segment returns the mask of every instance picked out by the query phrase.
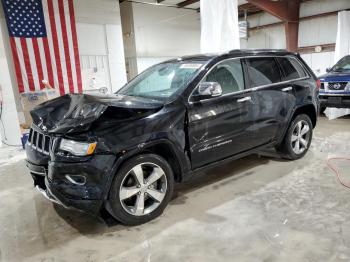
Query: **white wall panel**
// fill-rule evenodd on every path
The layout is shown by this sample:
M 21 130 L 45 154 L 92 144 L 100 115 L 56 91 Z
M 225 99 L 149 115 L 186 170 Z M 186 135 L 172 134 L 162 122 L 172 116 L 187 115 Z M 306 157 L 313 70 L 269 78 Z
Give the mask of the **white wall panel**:
M 20 130 L 16 104 L 16 98 L 18 95 L 18 88 L 14 81 L 15 79 L 12 71 L 11 55 L 9 54 L 8 37 L 7 29 L 5 23 L 5 19 L 2 17 L 0 17 L 0 82 L 0 98 L 3 104 L 3 110 L 1 119 L 4 125 L 0 124 L 0 146 L 3 140 L 6 144 L 17 145 L 21 145 L 20 138 L 21 134 Z M 3 10 L 0 7 L 1 15 Z
M 89 57 L 90 60 L 99 59 L 104 56 L 104 60 L 103 66 L 97 67 L 85 68 L 82 74 L 84 86 L 83 89 L 91 89 L 92 85 L 98 88 L 106 86 L 110 92 L 115 92 L 126 83 L 126 74 L 124 53 L 123 38 L 120 15 L 119 5 L 117 1 L 113 0 L 94 1 L 92 0 L 75 0 L 77 26 L 78 44 L 81 57 Z
M 303 54 L 302 57 L 305 61 L 307 63 L 317 76 L 321 75 L 326 73 L 326 69 L 332 66 L 334 63 L 333 64 L 334 58 L 334 52 L 320 52 L 322 53 Z
M 192 10 L 179 9 L 166 7 L 137 4 L 133 4 L 133 12 L 137 57 L 160 57 L 177 56 L 189 54 L 199 53 L 200 49 L 200 26 L 199 15 L 196 11 Z
M 248 17 L 249 27 L 255 27 L 263 25 L 271 24 L 281 22 L 281 20 L 266 12 L 262 12 Z
M 77 22 L 85 23 L 98 24 L 120 24 L 119 9 L 119 5 L 118 1 L 114 0 L 74 0 L 75 12 Z
M 109 24 L 106 25 L 106 30 L 107 52 L 110 71 L 110 75 L 109 73 L 111 83 L 112 91 L 113 93 L 120 89 L 127 81 L 124 52 L 123 45 L 122 32 L 121 24 L 114 24 L 113 25 Z
M 264 48 L 281 49 L 285 49 L 286 47 L 285 31 L 284 26 L 280 25 L 282 26 L 276 25 L 278 26 L 271 27 L 264 29 L 258 30 L 254 30 L 249 32 L 249 38 L 246 40 L 241 40 L 241 48 Z
M 335 43 L 336 38 L 337 26 L 337 15 L 333 15 L 331 16 L 327 16 L 323 17 L 315 18 L 311 20 L 301 21 L 299 27 L 299 45 L 300 47 L 326 44 Z
M 106 55 L 106 37 L 104 25 L 100 24 L 82 23 L 77 23 L 77 32 L 79 48 L 80 55 Z
M 336 11 L 350 8 L 350 1 L 348 0 L 313 0 L 311 1 L 307 1 L 301 4 L 300 13 L 300 17 L 304 17 L 318 14 Z

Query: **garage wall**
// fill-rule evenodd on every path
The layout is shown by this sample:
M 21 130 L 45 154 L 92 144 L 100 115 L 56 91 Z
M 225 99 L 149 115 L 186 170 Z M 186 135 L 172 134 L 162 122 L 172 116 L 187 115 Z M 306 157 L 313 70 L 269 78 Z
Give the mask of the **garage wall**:
M 151 65 L 174 57 L 192 54 L 196 54 L 200 52 L 200 14 L 195 10 L 188 10 L 169 7 L 149 5 L 134 3 L 131 4 L 126 2 L 121 4 L 124 34 L 124 43 L 126 44 L 127 62 L 132 63 L 131 57 L 136 56 L 136 60 L 137 72 L 140 72 Z M 135 50 L 132 49 L 135 44 Z
M 75 0 L 76 17 L 78 41 L 82 67 L 82 79 L 85 90 L 99 89 L 105 87 L 111 92 L 115 92 L 127 82 L 126 75 L 124 51 L 120 13 L 119 4 L 117 0 L 104 0 L 100 1 L 90 0 Z
M 326 69 L 334 65 L 334 52 L 321 52 L 322 53 L 301 54 L 302 57 L 309 66 L 313 69 L 314 73 L 318 76 L 326 73 Z
M 140 72 L 152 64 L 160 62 L 169 58 L 187 54 L 199 53 L 200 39 L 200 14 L 190 10 L 177 9 L 164 7 L 158 7 L 133 3 L 134 4 L 126 3 L 130 4 L 131 14 L 127 15 L 130 20 L 132 16 L 132 30 L 134 35 L 128 37 L 134 42 L 135 53 L 133 59 L 127 58 L 127 63 L 133 66 L 135 72 Z M 337 14 L 327 16 L 304 20 L 300 22 L 299 33 L 299 47 L 314 46 L 326 44 L 334 44 L 336 39 L 337 21 Z M 250 30 L 248 40 L 241 39 L 241 48 L 286 48 L 285 30 L 283 25 L 279 24 L 256 30 Z M 350 1 L 346 0 L 313 0 L 301 4 L 300 17 L 306 17 L 323 13 L 332 12 L 350 8 Z M 334 52 L 327 52 L 303 54 L 303 57 L 317 74 L 321 74 L 325 72 L 326 68 L 331 66 L 333 63 Z M 265 12 L 264 13 L 253 15 L 248 18 L 250 28 L 261 26 L 270 25 L 281 21 L 275 17 Z M 124 43 L 126 38 L 124 33 Z
M 274 26 L 269 28 L 258 30 L 253 30 L 249 31 L 249 37 L 246 41 L 245 39 L 241 39 L 241 48 L 249 48 L 247 49 L 256 48 L 264 48 L 281 49 L 285 49 L 286 47 L 285 31 L 284 26 L 280 25 L 281 26 Z M 248 25 L 252 28 L 254 26 Z
M 138 4 L 133 3 L 133 11 L 136 45 L 138 57 L 160 57 L 177 56 L 196 53 L 199 51 L 200 40 L 200 26 L 199 13 L 194 10 L 187 10 L 160 6 L 155 8 L 154 6 Z
M 14 73 L 11 69 L 13 66 L 8 39 L 8 35 L 7 28 L 1 4 L 0 5 L 0 101 L 2 102 L 3 106 L 1 114 L 0 131 L 0 146 L 3 142 L 12 145 L 20 145 L 20 136 L 21 136 L 17 111 L 18 92 L 13 93 L 13 87 L 16 87 L 16 83 Z
M 249 35 L 248 39 L 241 39 L 241 48 L 277 48 L 277 49 L 286 47 L 285 35 L 284 26 L 280 25 L 275 26 L 264 29 L 254 30 L 249 30 Z M 249 16 L 248 18 L 249 28 L 252 28 L 260 26 L 268 25 L 280 22 L 280 20 L 273 16 L 265 12 L 258 14 Z
M 336 40 L 337 24 L 337 14 L 326 16 L 300 21 L 299 29 L 299 47 L 314 46 L 326 44 L 334 44 Z M 241 44 L 242 48 L 286 48 L 285 31 L 283 25 L 274 25 L 269 27 L 257 30 L 251 30 L 249 40 L 241 40 Z M 319 14 L 341 10 L 348 9 L 350 8 L 350 1 L 346 0 L 338 0 L 334 1 L 328 0 L 315 0 L 311 1 L 308 1 L 301 4 L 300 17 L 306 17 Z M 327 52 L 302 54 L 302 56 L 314 71 L 317 75 L 325 73 L 326 68 L 332 66 L 334 62 L 334 52 Z M 267 13 L 253 15 L 248 17 L 249 24 L 249 28 L 268 25 L 280 22 L 278 19 Z

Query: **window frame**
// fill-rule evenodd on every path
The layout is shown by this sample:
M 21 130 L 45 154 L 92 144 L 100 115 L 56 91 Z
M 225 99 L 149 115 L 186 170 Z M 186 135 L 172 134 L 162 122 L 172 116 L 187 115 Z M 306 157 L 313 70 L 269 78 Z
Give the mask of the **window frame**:
M 201 102 L 205 102 L 209 100 L 218 99 L 232 95 L 243 94 L 253 91 L 255 91 L 271 87 L 272 86 L 277 86 L 281 84 L 288 84 L 300 80 L 304 80 L 312 78 L 312 77 L 308 71 L 302 63 L 292 55 L 277 55 L 273 56 L 269 55 L 250 55 L 248 56 L 244 56 L 224 59 L 216 63 L 210 68 L 193 89 L 189 95 L 187 100 L 189 104 L 192 104 Z M 197 90 L 199 86 L 210 72 L 219 64 L 234 59 L 240 59 L 241 61 L 242 69 L 244 76 L 243 78 L 244 80 L 245 89 L 240 91 L 235 92 L 226 94 L 221 96 L 208 98 L 197 101 L 191 100 L 193 93 Z M 288 58 L 295 59 L 299 64 L 305 72 L 306 76 L 301 78 L 291 80 L 283 81 L 275 83 L 253 87 L 251 85 L 246 62 L 246 59 L 253 58 L 274 58 L 279 68 L 281 74 L 284 74 L 281 67 L 276 58 L 278 57 L 283 58 Z
M 201 102 L 213 99 L 218 99 L 220 98 L 238 94 L 241 93 L 245 93 L 247 89 L 247 73 L 245 67 L 245 63 L 244 61 L 245 57 L 236 57 L 234 58 L 228 58 L 220 61 L 213 65 L 206 73 L 201 79 L 195 87 L 190 94 L 188 99 L 188 103 L 192 104 L 193 103 Z M 223 63 L 231 61 L 232 60 L 240 60 L 240 62 L 242 69 L 243 79 L 244 89 L 239 91 L 234 91 L 217 97 L 213 97 L 199 100 L 200 101 L 193 101 L 191 98 L 193 97 L 193 93 L 197 90 L 199 86 L 214 69 L 219 65 Z

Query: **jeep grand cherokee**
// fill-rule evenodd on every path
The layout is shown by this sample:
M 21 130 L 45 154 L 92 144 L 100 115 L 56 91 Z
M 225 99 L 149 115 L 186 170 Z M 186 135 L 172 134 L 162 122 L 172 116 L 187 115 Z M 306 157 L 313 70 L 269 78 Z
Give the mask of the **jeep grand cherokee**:
M 310 145 L 318 111 L 318 88 L 315 76 L 299 55 L 282 50 L 235 50 L 224 54 L 188 56 L 160 63 L 143 72 L 114 95 L 102 97 L 78 94 L 69 94 L 42 104 L 32 111 L 33 124 L 26 147 L 27 164 L 36 186 L 47 198 L 68 208 L 75 208 L 97 216 L 104 209 L 121 222 L 128 225 L 137 225 L 153 219 L 162 213 L 171 198 L 175 182 L 185 181 L 197 171 L 225 161 L 242 157 L 267 147 L 275 147 L 282 156 L 294 160 L 304 156 Z

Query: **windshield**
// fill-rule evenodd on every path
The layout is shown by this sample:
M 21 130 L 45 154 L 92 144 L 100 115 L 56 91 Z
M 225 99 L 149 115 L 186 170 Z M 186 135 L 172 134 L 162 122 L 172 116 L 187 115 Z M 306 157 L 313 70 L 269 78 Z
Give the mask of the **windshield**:
M 169 62 L 156 65 L 146 70 L 121 89 L 117 94 L 131 96 L 135 96 L 158 99 L 167 99 L 176 93 L 178 94 L 194 77 L 199 69 L 203 66 L 204 62 L 200 61 L 180 62 Z
M 350 56 L 346 56 L 340 60 L 332 69 L 332 71 L 340 72 L 350 70 Z

